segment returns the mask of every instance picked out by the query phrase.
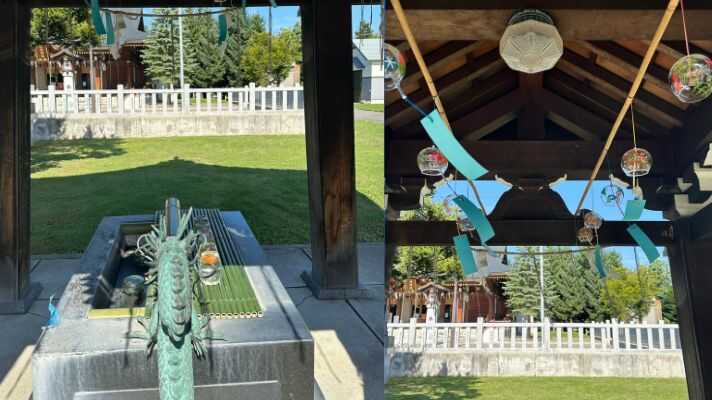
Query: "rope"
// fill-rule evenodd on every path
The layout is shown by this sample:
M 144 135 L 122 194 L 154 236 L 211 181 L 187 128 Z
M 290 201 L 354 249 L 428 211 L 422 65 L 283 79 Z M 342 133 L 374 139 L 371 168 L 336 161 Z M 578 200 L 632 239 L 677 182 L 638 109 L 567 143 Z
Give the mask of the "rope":
M 595 166 L 582 194 L 576 209 L 575 215 L 579 214 L 584 202 L 612 144 L 628 109 L 640 86 L 650 63 L 659 45 L 663 35 L 680 0 L 670 0 L 667 8 L 655 33 L 628 94 L 613 125 Z
M 690 54 L 690 49 L 689 45 L 688 34 L 686 26 L 686 21 L 684 5 L 684 1 L 680 0 L 680 5 L 682 20 L 683 26 L 683 30 L 685 43 L 687 55 L 688 57 Z

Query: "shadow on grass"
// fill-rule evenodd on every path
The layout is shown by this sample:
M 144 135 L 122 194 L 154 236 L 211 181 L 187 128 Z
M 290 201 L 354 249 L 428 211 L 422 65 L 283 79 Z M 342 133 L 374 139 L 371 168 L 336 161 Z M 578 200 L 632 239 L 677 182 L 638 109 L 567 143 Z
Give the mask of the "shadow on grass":
M 43 141 L 33 144 L 32 149 L 31 173 L 35 173 L 42 172 L 56 167 L 63 161 L 87 159 L 98 159 L 121 155 L 126 151 L 118 146 L 123 142 L 119 139 L 82 139 L 80 140 L 59 140 Z
M 460 378 L 444 377 L 414 378 L 395 378 L 390 381 L 386 388 L 386 400 L 466 400 L 480 398 L 480 392 L 476 387 L 480 379 L 474 377 Z
M 63 177 L 37 178 L 32 180 L 32 254 L 79 252 L 83 251 L 103 216 L 129 215 L 151 213 L 160 208 L 167 197 L 174 196 L 180 199 L 183 205 L 208 208 L 218 208 L 228 211 L 241 211 L 262 244 L 309 243 L 310 218 L 306 170 L 261 169 L 207 165 L 179 159 L 175 159 L 149 166 L 119 171 Z M 361 240 L 383 240 L 383 209 L 363 194 L 357 193 L 357 215 Z M 98 153 L 107 156 L 111 153 L 110 146 L 102 151 L 97 148 Z

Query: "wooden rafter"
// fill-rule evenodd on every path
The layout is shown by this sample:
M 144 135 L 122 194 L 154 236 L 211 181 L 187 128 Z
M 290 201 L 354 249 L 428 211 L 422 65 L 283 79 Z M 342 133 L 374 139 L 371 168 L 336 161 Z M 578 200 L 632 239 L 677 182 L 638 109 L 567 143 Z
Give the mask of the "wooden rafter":
M 498 52 L 493 50 L 480 57 L 467 62 L 465 65 L 439 78 L 435 79 L 435 85 L 441 93 L 445 93 L 450 87 L 458 84 L 463 81 L 471 79 L 483 73 L 488 68 L 498 63 L 503 62 L 499 56 Z M 386 124 L 391 123 L 396 116 L 402 112 L 411 108 L 404 102 L 400 100 L 386 106 Z M 409 98 L 420 106 L 426 106 L 432 104 L 432 99 L 429 94 L 427 88 L 421 88 L 413 92 L 407 94 Z
M 612 121 L 622 104 L 621 100 L 615 99 L 597 90 L 590 85 L 575 78 L 558 69 L 554 69 L 546 73 L 545 77 L 546 87 L 564 97 L 580 105 L 601 116 L 606 116 L 608 120 Z M 656 136 L 660 136 L 669 133 L 668 129 L 655 120 L 639 112 L 636 116 L 636 121 L 639 127 L 646 133 Z M 629 120 L 624 124 L 629 125 Z
M 525 97 L 525 102 L 518 119 L 518 137 L 522 139 L 543 139 L 546 135 L 545 124 L 546 118 L 546 114 L 539 100 L 540 93 L 543 88 L 543 73 L 533 74 L 528 74 L 519 72 L 519 86 Z
M 564 62 L 583 73 L 589 79 L 594 80 L 604 85 L 608 85 L 617 90 L 624 97 L 631 84 L 629 81 L 596 64 L 595 62 L 567 49 L 564 54 L 560 62 Z M 669 103 L 644 89 L 640 89 L 636 98 L 637 102 L 642 102 L 656 109 L 674 121 L 680 127 L 684 118 L 684 111 L 677 106 Z

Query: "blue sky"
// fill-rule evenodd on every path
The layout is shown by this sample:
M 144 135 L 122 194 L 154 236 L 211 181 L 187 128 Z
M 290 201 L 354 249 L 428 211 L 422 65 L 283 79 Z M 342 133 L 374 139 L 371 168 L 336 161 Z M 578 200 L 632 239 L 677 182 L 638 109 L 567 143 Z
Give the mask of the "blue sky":
M 352 18 L 353 22 L 352 31 L 356 31 L 360 23 L 363 10 L 363 19 L 368 22 L 372 22 L 372 30 L 379 31 L 381 22 L 380 13 L 380 5 L 377 4 L 372 6 L 365 5 L 363 6 L 358 5 L 352 7 Z M 278 32 L 283 28 L 290 28 L 299 21 L 298 12 L 298 7 L 294 6 L 279 6 L 272 9 L 273 28 L 273 32 Z M 268 20 L 268 7 L 248 7 L 247 11 L 249 15 L 261 14 L 266 24 Z M 152 19 L 148 18 L 144 21 L 150 25 Z M 144 9 L 145 12 L 151 12 L 153 9 Z M 280 0 L 277 0 L 278 5 Z
M 620 211 L 615 207 L 605 206 L 600 198 L 600 193 L 604 186 L 608 185 L 608 181 L 595 181 L 584 203 L 584 208 L 593 209 L 606 221 L 623 220 Z M 492 211 L 502 194 L 507 190 L 506 186 L 494 181 L 477 181 L 476 185 L 488 214 Z M 553 189 L 561 195 L 570 212 L 574 212 L 585 185 L 586 181 L 564 181 Z M 629 268 L 635 268 L 633 247 L 614 247 L 622 256 L 624 264 Z M 468 184 L 462 180 L 451 185 L 456 192 L 469 198 L 474 202 L 475 198 Z M 640 220 L 659 221 L 664 220 L 662 212 L 645 210 Z M 443 186 L 436 190 L 433 197 L 434 202 L 441 202 L 445 197 L 453 192 L 448 188 Z M 638 248 L 638 255 L 641 264 L 648 264 L 647 260 L 642 252 Z M 623 204 L 634 197 L 630 190 L 626 190 Z M 663 255 L 663 248 L 658 249 Z M 521 229 L 528 229 L 525 225 Z M 664 256 L 664 261 L 669 261 Z

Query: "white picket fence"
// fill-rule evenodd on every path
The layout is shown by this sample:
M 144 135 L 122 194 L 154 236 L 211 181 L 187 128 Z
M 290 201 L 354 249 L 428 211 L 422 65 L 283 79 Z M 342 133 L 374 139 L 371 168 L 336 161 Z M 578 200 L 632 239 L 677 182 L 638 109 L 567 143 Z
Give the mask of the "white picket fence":
M 303 110 L 303 87 L 256 87 L 254 83 L 242 88 L 214 88 L 208 89 L 192 88 L 188 85 L 181 89 L 124 89 L 121 84 L 116 90 L 58 90 L 51 84 L 47 90 L 36 90 L 31 86 L 32 113 L 42 116 L 48 116 L 74 114 L 130 114 L 240 112 L 294 111 Z
M 603 322 L 579 323 L 552 323 L 547 320 L 543 322 L 521 323 L 499 322 L 485 323 L 481 318 L 475 323 L 417 323 L 415 318 L 408 323 L 389 323 L 387 327 L 389 336 L 393 338 L 393 346 L 396 350 L 413 351 L 472 349 L 488 351 L 555 351 L 614 352 L 637 351 L 680 351 L 679 327 L 675 324 L 666 324 L 662 321 L 658 324 L 620 323 L 614 320 Z

